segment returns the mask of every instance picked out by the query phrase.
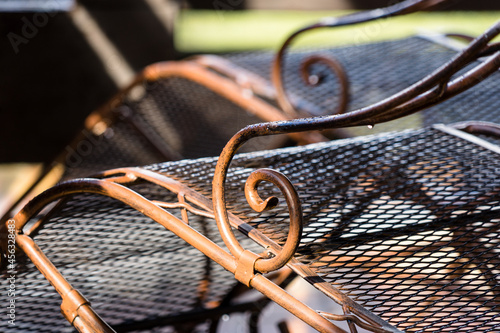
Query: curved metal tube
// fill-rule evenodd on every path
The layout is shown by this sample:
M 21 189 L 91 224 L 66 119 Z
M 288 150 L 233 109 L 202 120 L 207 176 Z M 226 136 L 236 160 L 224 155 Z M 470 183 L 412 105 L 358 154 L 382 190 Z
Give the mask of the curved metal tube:
M 318 312 L 324 317 L 331 320 L 336 321 L 351 321 L 360 327 L 368 331 L 370 331 L 376 333 L 384 333 L 391 332 L 383 328 L 374 326 L 370 324 L 364 322 L 359 318 L 354 315 L 348 314 L 341 315 L 333 314 L 321 311 Z
M 218 56 L 210 55 L 199 55 L 191 58 L 194 62 L 211 69 L 229 78 L 245 89 L 249 89 L 256 94 L 269 99 L 276 100 L 276 95 L 275 90 L 269 82 L 254 73 L 235 65 L 226 59 Z M 334 59 L 318 56 L 314 56 L 310 58 L 322 58 L 326 61 L 319 61 L 328 66 L 336 75 L 340 84 L 340 101 L 335 113 L 341 113 L 345 111 L 349 100 L 349 83 L 347 79 L 347 75 L 344 69 L 340 63 Z M 307 59 L 302 65 L 301 71 L 304 82 L 308 85 L 317 85 L 310 81 L 307 71 L 311 64 L 307 64 Z M 291 98 L 297 103 L 310 103 L 305 101 L 296 95 Z M 297 119 L 311 113 L 308 111 L 306 115 L 290 114 L 283 119 L 288 119 L 292 116 Z
M 498 124 L 486 122 L 478 121 L 470 121 L 455 125 L 454 127 L 471 134 L 480 134 L 500 138 L 500 125 Z
M 500 42 L 499 42 L 488 45 L 485 48 L 480 54 L 481 57 L 485 56 L 489 56 L 495 52 L 500 50 Z M 457 33 L 449 33 L 444 35 L 447 37 L 450 37 L 463 40 L 464 41 L 469 43 L 474 40 L 474 37 L 468 35 Z
M 237 133 L 226 145 L 220 156 L 215 170 L 213 182 L 213 200 L 215 217 L 222 237 L 232 254 L 238 258 L 244 250 L 232 233 L 226 208 L 225 191 L 224 187 L 230 162 L 239 148 L 247 141 L 254 137 L 305 131 L 326 129 L 360 125 L 372 125 L 379 122 L 388 121 L 409 114 L 453 96 L 464 90 L 469 88 L 480 82 L 500 67 L 500 52 L 495 53 L 486 61 L 459 78 L 448 84 L 449 78 L 469 63 L 475 60 L 490 40 L 500 33 L 500 23 L 499 21 L 481 36 L 476 39 L 465 49 L 448 62 L 420 81 L 398 93 L 373 105 L 343 114 L 334 115 L 312 118 L 305 118 L 278 122 L 262 123 L 248 126 Z M 298 199 L 294 204 L 299 205 Z
M 343 26 L 367 22 L 395 15 L 402 15 L 429 8 L 449 0 L 408 0 L 383 8 L 360 12 L 336 18 L 334 17 L 325 18 L 318 23 L 313 24 L 300 29 L 289 36 L 283 44 L 275 57 L 271 72 L 271 80 L 276 89 L 277 99 L 278 103 L 285 113 L 293 115 L 298 114 L 287 97 L 283 83 L 282 71 L 284 67 L 284 56 L 288 48 L 297 37 L 305 32 L 321 28 L 330 28 Z

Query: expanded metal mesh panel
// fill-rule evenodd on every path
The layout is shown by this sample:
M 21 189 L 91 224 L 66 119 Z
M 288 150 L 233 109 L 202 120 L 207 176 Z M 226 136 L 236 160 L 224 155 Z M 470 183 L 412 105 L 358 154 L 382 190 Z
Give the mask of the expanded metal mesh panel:
M 146 325 L 139 332 L 176 332 L 172 327 L 162 327 L 161 323 L 150 324 L 154 321 L 193 311 L 200 311 L 217 305 L 237 283 L 230 273 L 157 223 L 131 208 L 112 199 L 87 194 L 75 196 L 56 210 L 34 237 L 37 244 L 68 281 L 88 299 L 97 313 L 108 323 L 120 332 L 129 331 L 139 325 Z M 60 312 L 61 298 L 36 268 L 30 263 L 17 265 L 16 284 L 16 328 L 10 328 L 6 320 L 0 322 L 0 332 L 73 332 L 74 328 L 64 319 Z M 201 217 L 189 214 L 191 226 L 217 243 L 222 244 L 215 224 Z M 152 200 L 164 200 L 168 202 L 177 202 L 176 196 L 163 189 L 151 184 L 132 187 L 137 191 Z M 189 321 L 183 324 L 187 331 L 206 332 L 207 324 Z M 7 282 L 8 273 L 2 272 L 0 284 L 3 293 L 8 289 Z M 247 239 L 241 239 L 245 244 L 259 251 L 255 244 Z M 180 218 L 182 213 L 178 210 L 171 212 Z
M 356 301 L 402 330 L 413 332 L 491 332 L 500 330 L 500 273 L 498 269 L 500 262 L 500 160 L 498 154 L 466 140 L 429 128 L 395 134 L 373 136 L 310 146 L 236 156 L 229 173 L 226 196 L 231 210 L 268 237 L 283 245 L 288 231 L 288 213 L 283 205 L 264 214 L 255 213 L 248 207 L 243 192 L 244 181 L 253 170 L 264 167 L 281 171 L 295 184 L 301 199 L 305 217 L 302 241 L 296 258 L 310 266 L 320 277 L 341 289 Z M 215 162 L 214 158 L 195 161 L 157 165 L 150 168 L 172 175 L 210 197 L 210 182 Z M 264 193 L 273 189 L 264 185 Z
M 313 65 L 312 73 L 323 77 L 322 83 L 317 87 L 306 86 L 299 75 L 300 62 L 308 56 L 318 54 L 334 57 L 342 64 L 346 71 L 350 84 L 350 103 L 347 110 L 354 110 L 380 101 L 422 79 L 452 58 L 456 51 L 419 37 L 413 37 L 405 39 L 325 49 L 292 50 L 285 58 L 284 82 L 290 97 L 295 96 L 303 102 L 299 106 L 318 114 L 332 113 L 338 102 L 338 81 L 324 65 Z M 421 115 L 411 116 L 376 126 L 375 130 L 381 132 L 399 129 L 416 128 L 438 123 L 450 123 L 468 120 L 482 120 L 500 123 L 500 100 L 494 97 L 500 95 L 500 73 L 495 73 L 487 79 L 473 88 L 449 100 L 425 110 Z M 269 79 L 271 64 L 274 56 L 273 52 L 253 52 L 225 55 L 224 57 L 242 67 Z M 367 134 L 374 131 L 364 128 L 353 130 L 357 134 Z
M 191 158 L 218 155 L 227 142 L 234 134 L 247 125 L 262 121 L 234 103 L 197 83 L 180 77 L 170 77 L 170 78 L 148 83 L 146 87 L 146 93 L 145 97 L 136 102 L 130 102 L 130 106 L 143 121 L 148 124 L 150 130 L 156 132 L 170 147 L 178 152 L 183 158 Z M 268 138 L 264 138 L 244 148 L 247 151 L 262 149 L 275 140 Z
M 167 159 L 193 158 L 218 155 L 228 140 L 238 131 L 247 125 L 261 121 L 242 108 L 198 83 L 179 77 L 169 77 L 154 81 L 148 81 L 132 90 L 110 114 L 114 119 L 106 131 L 98 135 L 85 131 L 83 137 L 72 147 L 67 147 L 65 162 L 67 170 L 63 180 L 90 175 L 96 172 L 118 167 L 142 165 L 161 162 Z M 278 138 L 262 138 L 243 148 L 243 152 L 273 147 L 282 143 Z M 137 128 L 136 123 L 150 135 L 157 145 L 172 156 L 164 157 L 158 150 Z M 119 113 L 127 113 L 127 117 L 113 115 L 115 111 Z

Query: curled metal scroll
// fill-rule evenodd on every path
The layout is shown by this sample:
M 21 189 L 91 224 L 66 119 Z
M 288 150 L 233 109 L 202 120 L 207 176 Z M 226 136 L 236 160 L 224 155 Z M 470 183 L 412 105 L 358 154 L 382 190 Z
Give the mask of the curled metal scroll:
M 451 77 L 482 55 L 485 50 L 493 50 L 488 43 L 496 36 L 500 34 L 500 20 L 490 28 L 482 35 L 471 42 L 468 47 L 457 54 L 448 62 L 420 81 L 401 91 L 373 105 L 346 113 L 312 118 L 304 118 L 287 121 L 263 123 L 247 126 L 230 139 L 220 156 L 216 167 L 213 182 L 213 200 L 215 217 L 223 240 L 233 255 L 238 258 L 244 250 L 235 238 L 230 226 L 227 212 L 224 186 L 231 161 L 239 148 L 246 142 L 255 137 L 306 131 L 330 129 L 350 126 L 371 125 L 396 119 L 418 111 L 448 99 L 477 84 L 500 68 L 500 51 L 495 51 L 488 58 L 457 78 L 450 81 Z M 417 5 L 417 1 L 406 1 L 398 5 L 408 4 Z M 263 174 L 259 172 L 252 181 L 260 180 Z M 275 171 L 275 177 L 286 179 L 286 177 Z M 294 205 L 300 205 L 298 198 L 292 200 Z M 270 207 L 275 199 L 269 199 Z M 412 6 L 402 7 L 406 10 Z M 257 272 L 261 267 L 256 267 Z M 387 11 L 383 11 L 387 17 Z
M 291 34 L 281 47 L 276 56 L 272 67 L 271 76 L 271 80 L 276 90 L 276 98 L 279 105 L 284 112 L 292 116 L 297 116 L 299 113 L 293 106 L 288 97 L 283 84 L 283 72 L 285 61 L 285 55 L 288 49 L 296 38 L 306 32 L 322 28 L 330 28 L 355 24 L 367 22 L 396 15 L 402 15 L 429 8 L 449 0 L 408 0 L 380 9 L 370 10 L 339 17 L 332 17 L 326 18 L 317 23 L 305 27 Z M 336 113 L 340 113 L 344 112 L 347 105 L 348 95 L 348 81 L 342 66 L 333 58 L 322 56 L 315 56 L 305 60 L 302 65 L 302 75 L 304 76 L 304 68 L 308 68 L 314 63 L 322 63 L 327 65 L 337 76 L 340 82 L 341 90 L 340 96 L 341 100 L 337 108 Z
M 288 178 L 282 174 L 274 170 L 268 169 L 258 169 L 249 176 L 245 185 L 245 193 L 248 203 L 255 211 L 260 212 L 274 208 L 278 202 L 277 197 L 270 197 L 263 201 L 257 191 L 258 185 L 262 182 L 270 182 L 277 186 L 285 197 L 287 205 L 289 209 L 290 223 L 289 231 L 287 239 L 282 249 L 274 258 L 266 259 L 258 259 L 255 263 L 255 269 L 260 272 L 265 273 L 276 270 L 284 266 L 294 255 L 299 245 L 302 233 L 302 211 L 297 192 Z
M 315 87 L 321 85 L 324 75 L 312 75 L 311 70 L 312 66 L 318 64 L 326 65 L 331 72 L 335 74 L 339 84 L 339 98 L 335 110 L 329 114 L 337 114 L 344 113 L 347 109 L 350 96 L 349 93 L 350 86 L 347 74 L 341 63 L 336 59 L 331 56 L 321 55 L 313 55 L 304 59 L 300 65 L 300 76 L 306 85 Z M 298 118 L 310 115 L 303 110 L 296 110 L 292 105 L 292 103 L 284 91 L 284 88 L 281 80 L 278 86 L 274 81 L 273 83 L 276 88 L 275 98 L 284 113 L 293 118 Z
M 310 72 L 312 65 L 320 63 L 325 65 L 334 73 L 335 73 L 340 84 L 339 101 L 336 110 L 331 114 L 338 114 L 343 113 L 347 110 L 347 106 L 349 101 L 349 81 L 346 73 L 340 62 L 333 58 L 320 55 L 315 55 L 306 58 L 302 63 L 300 69 L 302 78 L 307 85 L 314 86 L 318 86 L 321 82 L 321 78 L 315 75 L 311 77 Z M 277 93 L 277 100 L 285 98 L 287 99 L 286 95 Z M 284 109 L 285 113 L 288 109 Z

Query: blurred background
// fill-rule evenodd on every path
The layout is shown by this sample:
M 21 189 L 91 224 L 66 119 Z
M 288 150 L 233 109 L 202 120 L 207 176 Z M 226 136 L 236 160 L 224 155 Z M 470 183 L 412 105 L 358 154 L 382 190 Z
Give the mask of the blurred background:
M 147 65 L 159 61 L 181 59 L 193 54 L 269 49 L 275 51 L 290 33 L 325 16 L 338 16 L 355 10 L 376 8 L 398 2 L 393 0 L 339 0 L 335 1 L 319 0 L 299 1 L 229 0 L 0 0 L 0 126 L 0 193 L 4 193 L 0 208 L 7 206 L 41 170 L 40 164 L 50 162 L 68 143 L 81 128 L 86 116 L 105 102 L 130 81 L 134 75 Z M 500 2 L 484 0 L 452 0 L 437 11 L 418 13 L 389 20 L 382 25 L 360 26 L 318 33 L 300 42 L 305 44 L 324 45 L 352 44 L 355 40 L 364 42 L 403 37 L 414 34 L 420 29 L 442 32 L 455 32 L 477 35 L 500 17 Z

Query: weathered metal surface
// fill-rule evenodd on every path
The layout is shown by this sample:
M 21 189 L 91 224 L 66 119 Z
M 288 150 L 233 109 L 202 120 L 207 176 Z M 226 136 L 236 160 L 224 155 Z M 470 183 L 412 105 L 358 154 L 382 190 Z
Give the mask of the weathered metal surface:
M 46 191 L 25 206 L 15 217 L 15 230 L 19 246 L 51 283 L 63 299 L 62 310 L 69 322 L 82 331 L 113 331 L 93 311 L 88 301 L 73 288 L 32 240 L 45 221 L 40 219 L 25 233 L 26 223 L 52 202 L 83 193 L 111 198 L 152 219 L 208 257 L 207 268 L 212 260 L 234 275 L 238 281 L 257 290 L 320 332 L 345 332 L 331 321 L 345 321 L 351 333 L 359 327 L 375 332 L 397 332 L 401 329 L 436 329 L 443 325 L 487 329 L 498 329 L 498 203 L 499 185 L 497 160 L 498 147 L 444 126 L 404 133 L 258 154 L 235 159 L 236 152 L 247 141 L 257 137 L 362 125 L 370 126 L 412 113 L 451 97 L 479 83 L 500 67 L 500 53 L 496 44 L 488 44 L 500 31 L 499 22 L 451 60 L 417 83 L 373 105 L 349 112 L 315 118 L 288 120 L 251 125 L 238 132 L 227 144 L 216 163 L 214 159 L 150 166 L 154 171 L 135 168 L 106 171 L 93 178 L 66 182 Z M 343 314 L 318 313 L 293 297 L 262 274 L 283 268 L 285 264 L 343 307 Z M 289 114 L 297 114 L 285 96 L 281 83 L 282 56 L 290 43 L 298 34 L 312 29 L 345 25 L 409 12 L 442 2 L 409 0 L 384 9 L 330 20 L 302 29 L 287 40 L 278 55 L 273 72 L 280 102 Z M 209 86 L 215 80 L 214 91 L 243 105 L 248 98 L 240 89 L 207 71 L 202 74 L 190 64 L 177 74 L 178 68 L 163 64 L 147 69 L 145 77 L 155 78 L 164 73 L 183 75 Z M 230 252 L 193 227 L 190 216 L 215 219 L 223 242 Z M 166 193 L 175 195 L 177 202 L 150 199 L 131 189 L 138 184 L 161 187 Z M 456 127 L 481 134 L 499 135 L 498 126 L 481 123 L 467 123 Z M 260 254 L 247 249 L 233 233 L 234 227 L 265 248 Z M 323 62 L 335 70 L 336 64 L 322 57 L 307 58 L 301 73 L 309 80 L 307 69 L 314 63 Z M 263 200 L 258 193 L 259 185 L 286 198 L 286 207 L 277 207 L 277 196 L 271 195 Z M 450 81 L 454 74 L 485 54 L 490 57 L 461 76 Z M 204 277 L 197 286 L 198 306 L 206 297 L 209 278 Z M 445 316 L 448 304 L 460 317 L 438 323 L 428 316 Z M 370 312 L 337 289 L 337 284 L 374 312 Z M 255 77 L 247 81 L 263 93 L 267 93 Z M 208 66 L 222 72 L 227 71 L 223 64 L 211 62 Z M 358 151 L 360 161 L 344 157 L 352 150 Z M 208 177 L 215 163 L 215 172 L 210 193 Z M 244 177 L 246 199 L 239 198 Z M 246 107 L 265 108 L 257 100 Z M 280 171 L 264 168 L 271 161 Z M 437 266 L 428 268 L 425 264 L 428 258 Z M 234 159 L 238 165 L 235 171 L 229 168 Z M 197 162 L 203 170 L 192 173 Z M 395 327 L 388 323 L 386 318 L 396 321 Z M 405 209 L 418 212 L 406 214 Z

